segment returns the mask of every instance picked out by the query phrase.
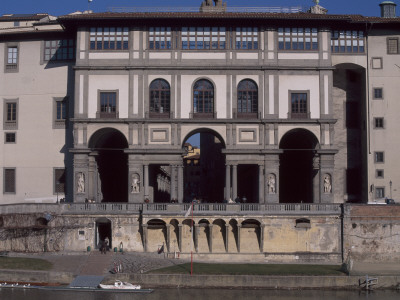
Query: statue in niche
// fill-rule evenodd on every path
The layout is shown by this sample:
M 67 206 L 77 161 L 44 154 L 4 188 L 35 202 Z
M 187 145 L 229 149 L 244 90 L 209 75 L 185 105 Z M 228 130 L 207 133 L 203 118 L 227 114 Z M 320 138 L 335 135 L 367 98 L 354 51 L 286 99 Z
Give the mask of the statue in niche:
M 139 193 L 140 191 L 140 184 L 139 186 L 140 181 L 139 178 L 140 180 L 139 174 L 135 173 L 133 175 L 132 173 L 131 182 L 131 193 Z
M 85 191 L 85 176 L 83 172 L 79 172 L 77 175 L 77 193 L 84 193 Z
M 326 174 L 324 177 L 324 193 L 331 193 L 332 186 L 331 183 L 331 178 L 329 174 Z
M 268 187 L 268 193 L 273 194 L 277 193 L 276 192 L 276 183 L 275 176 L 274 174 L 270 174 L 268 177 L 267 183 Z

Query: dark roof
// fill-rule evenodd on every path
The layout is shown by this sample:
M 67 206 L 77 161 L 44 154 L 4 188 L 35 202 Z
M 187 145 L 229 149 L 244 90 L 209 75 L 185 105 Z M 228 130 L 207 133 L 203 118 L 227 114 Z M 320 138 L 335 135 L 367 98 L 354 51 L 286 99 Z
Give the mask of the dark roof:
M 37 21 L 49 15 L 46 13 L 41 13 L 39 14 L 18 14 L 6 15 L 0 16 L 0 21 L 15 21 L 30 20 L 34 21 L 37 20 Z
M 327 21 L 338 21 L 354 23 L 400 23 L 400 17 L 393 18 L 367 17 L 360 15 L 342 15 L 320 14 L 316 14 L 300 12 L 296 13 L 276 13 L 254 12 L 134 12 L 130 13 L 110 12 L 102 12 L 104 13 L 75 14 L 60 16 L 58 21 L 63 22 L 73 21 L 77 22 L 82 21 L 102 21 L 106 20 L 110 21 L 125 20 L 137 20 L 165 19 L 173 20 L 184 19 L 214 19 L 221 20 L 238 19 L 271 20 L 282 20 Z

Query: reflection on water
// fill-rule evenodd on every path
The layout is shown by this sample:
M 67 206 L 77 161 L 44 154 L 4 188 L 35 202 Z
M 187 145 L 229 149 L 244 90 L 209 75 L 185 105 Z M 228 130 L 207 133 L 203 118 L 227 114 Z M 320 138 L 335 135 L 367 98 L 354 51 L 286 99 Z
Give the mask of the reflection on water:
M 275 300 L 297 300 L 301 299 L 312 300 L 359 300 L 363 299 L 374 300 L 396 300 L 400 299 L 400 291 L 374 291 L 369 293 L 356 291 L 334 291 L 312 290 L 274 290 L 212 289 L 155 289 L 154 293 L 148 294 L 122 293 L 114 292 L 89 292 L 67 291 L 53 291 L 34 289 L 0 289 L 0 299 L 21 300 L 70 300 L 74 299 L 85 300 L 133 300 L 137 299 L 146 300 L 167 300 L 188 299 L 192 300 L 201 299 L 213 299 L 236 300 L 243 299 L 258 300 L 262 299 Z

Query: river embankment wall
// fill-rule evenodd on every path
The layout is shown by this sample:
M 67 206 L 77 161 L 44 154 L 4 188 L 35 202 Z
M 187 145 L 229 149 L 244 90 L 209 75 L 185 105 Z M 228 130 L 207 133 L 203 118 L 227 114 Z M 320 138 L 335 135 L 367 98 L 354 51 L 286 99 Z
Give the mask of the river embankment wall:
M 147 287 L 156 288 L 156 287 L 163 288 L 242 288 L 279 289 L 360 289 L 359 280 L 363 281 L 366 277 L 354 276 L 268 276 L 246 275 L 198 275 L 190 276 L 190 274 L 117 274 L 108 276 L 103 282 L 112 283 L 117 279 L 123 281 L 127 281 Z M 400 289 L 400 276 L 376 276 L 378 280 L 374 288 L 387 289 Z

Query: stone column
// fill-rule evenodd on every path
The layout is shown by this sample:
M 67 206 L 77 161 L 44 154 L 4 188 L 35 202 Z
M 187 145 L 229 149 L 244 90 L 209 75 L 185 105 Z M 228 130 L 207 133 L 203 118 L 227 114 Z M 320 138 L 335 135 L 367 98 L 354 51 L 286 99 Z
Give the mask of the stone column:
M 147 224 L 143 224 L 142 226 L 143 230 L 143 242 L 144 252 L 145 252 L 149 251 L 147 249 L 148 244 L 147 246 L 148 240 L 147 242 L 148 236 L 148 226 Z
M 178 199 L 177 199 L 179 203 L 183 203 L 184 195 L 184 177 L 183 173 L 184 169 L 183 165 L 179 165 L 178 168 Z
M 260 252 L 263 253 L 264 245 L 264 238 L 265 224 L 260 224 Z
M 265 155 L 264 182 L 264 188 L 265 194 L 264 199 L 265 203 L 279 203 L 279 153 L 274 153 Z M 273 190 L 270 188 L 272 183 L 271 178 L 275 182 Z M 276 150 L 278 151 L 283 152 L 280 150 Z
M 232 200 L 235 200 L 237 197 L 238 196 L 237 191 L 238 186 L 237 183 L 237 165 L 233 165 L 232 168 Z
M 225 243 L 226 251 L 228 254 L 229 250 L 229 234 L 230 226 L 229 224 L 225 224 L 225 229 L 226 235 L 225 233 L 226 238 Z
M 170 252 L 170 230 L 171 226 L 170 224 L 166 224 L 166 236 L 167 234 L 166 240 L 166 244 L 167 252 Z
M 97 164 L 96 159 L 97 153 L 91 153 L 88 158 L 89 159 L 88 174 L 88 198 L 89 200 L 93 200 L 96 202 L 100 202 L 101 200 L 102 199 L 97 199 L 98 177 L 97 170 Z
M 259 203 L 264 203 L 264 165 L 258 165 L 259 173 Z
M 198 252 L 198 236 L 199 226 L 198 224 L 194 224 L 193 231 L 194 229 L 193 240 L 195 251 L 196 252 Z
M 211 254 L 213 251 L 213 224 L 208 224 L 209 230 L 209 250 Z
M 176 167 L 177 166 L 173 165 L 171 167 L 171 192 L 170 197 L 172 203 L 172 200 L 177 200 L 176 189 Z
M 178 247 L 180 252 L 182 252 L 182 226 L 183 226 L 182 224 L 178 224 Z
M 238 237 L 237 244 L 237 248 L 239 254 L 240 252 L 240 239 L 241 241 L 240 236 L 240 231 L 242 226 L 239 224 L 237 226 L 237 239 Z
M 226 202 L 227 200 L 228 202 L 231 197 L 231 193 L 230 192 L 231 188 L 230 179 L 230 172 L 231 166 L 227 164 L 226 165 L 226 169 L 225 186 L 225 198 Z
M 313 159 L 313 171 L 312 169 L 313 175 L 313 203 L 319 203 L 321 202 L 320 193 L 321 192 L 320 187 L 320 178 L 321 174 L 320 169 L 320 158 L 318 154 L 315 154 L 314 158 Z
M 150 199 L 149 194 L 149 165 L 147 164 L 145 165 L 144 166 L 144 198 L 146 199 Z
M 88 153 L 75 153 L 73 161 L 74 175 L 74 183 L 73 187 L 74 197 L 74 202 L 79 203 L 84 203 L 89 196 L 89 188 L 90 190 L 89 183 L 89 160 Z

